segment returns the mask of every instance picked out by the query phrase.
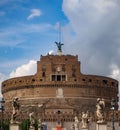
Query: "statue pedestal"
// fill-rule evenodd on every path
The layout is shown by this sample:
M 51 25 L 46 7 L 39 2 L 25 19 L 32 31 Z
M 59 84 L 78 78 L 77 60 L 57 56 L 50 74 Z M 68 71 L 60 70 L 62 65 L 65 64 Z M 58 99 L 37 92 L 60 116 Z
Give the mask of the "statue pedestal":
M 62 129 L 58 129 L 61 130 L 66 130 L 66 128 L 60 128 Z M 59 130 L 56 128 L 52 128 L 52 130 Z
M 58 49 L 58 55 L 61 56 L 62 55 L 62 51 L 59 51 Z
M 10 130 L 20 130 L 20 124 L 10 124 Z
M 35 130 L 35 128 L 29 128 L 29 130 Z M 38 130 L 39 130 L 39 129 L 38 128 Z
M 107 130 L 107 124 L 105 123 L 97 123 L 96 128 L 96 130 Z
M 88 130 L 88 128 L 82 128 L 82 130 Z
M 83 126 L 82 125 L 82 130 L 88 130 L 88 124 Z
M 79 130 L 79 128 L 75 128 L 75 130 Z

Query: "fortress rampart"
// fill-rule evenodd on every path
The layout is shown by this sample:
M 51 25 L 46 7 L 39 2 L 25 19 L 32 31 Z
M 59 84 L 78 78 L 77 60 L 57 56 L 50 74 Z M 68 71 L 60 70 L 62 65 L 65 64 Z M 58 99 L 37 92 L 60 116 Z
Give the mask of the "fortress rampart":
M 72 81 L 70 82 L 66 81 L 58 83 L 54 83 L 53 81 L 46 82 L 42 81 L 37 77 L 32 75 L 33 76 L 28 76 L 16 78 L 14 78 L 7 80 L 2 83 L 3 89 L 3 91 L 2 89 L 3 94 L 8 92 L 10 91 L 24 89 L 30 89 L 34 88 L 35 89 L 40 88 L 38 89 L 43 88 L 47 90 L 49 88 L 51 88 L 52 89 L 61 87 L 65 89 L 74 89 L 72 88 L 81 89 L 90 89 L 90 91 L 85 91 L 84 97 L 85 96 L 91 97 L 90 96 L 98 97 L 99 94 L 99 97 L 105 97 L 109 99 L 111 99 L 111 96 L 114 97 L 117 95 L 118 91 L 118 82 L 116 80 L 109 78 L 100 76 L 84 75 L 81 76 L 81 80 L 80 78 L 79 81 Z M 79 94 L 81 93 L 78 92 L 78 95 L 76 95 L 77 93 L 74 94 L 72 90 L 72 96 L 84 96 Z M 92 89 L 97 89 L 97 90 L 96 92 L 92 93 Z M 48 93 L 44 93 L 43 95 L 47 97 L 48 97 Z M 53 96 L 54 98 L 55 94 L 54 94 L 50 96 Z M 63 96 L 67 97 L 67 94 L 65 93 L 66 95 Z M 29 93 L 29 97 L 31 95 L 33 95 Z M 22 96 L 23 98 L 23 95 Z
M 63 113 L 70 112 L 74 115 L 74 112 L 79 112 L 88 110 L 92 112 L 94 112 L 96 108 L 95 106 L 96 104 L 96 99 L 99 98 L 104 98 L 104 99 L 106 103 L 106 108 L 107 112 L 109 110 L 111 106 L 110 101 L 111 103 L 111 98 L 115 98 L 117 102 L 116 103 L 116 111 L 118 108 L 118 81 L 114 79 L 108 77 L 93 75 L 86 75 L 81 73 L 80 63 L 78 60 L 78 56 L 66 55 L 47 55 L 45 56 L 41 56 L 40 61 L 37 62 L 37 70 L 36 74 L 28 76 L 18 77 L 10 79 L 7 80 L 2 83 L 2 93 L 5 100 L 5 109 L 6 113 L 10 113 L 7 115 L 10 115 L 12 111 L 12 106 L 11 102 L 14 97 L 19 97 L 22 107 L 23 108 L 21 108 L 23 112 L 28 110 L 32 112 L 32 107 L 30 106 L 37 106 L 49 100 L 49 101 L 46 105 L 45 113 L 47 113 L 47 116 L 43 118 L 46 118 L 51 112 L 55 111 L 55 112 L 60 109 Z M 38 111 L 36 107 L 36 112 L 37 110 L 39 114 L 39 109 Z M 27 116 L 25 112 L 24 116 Z M 73 117 L 72 115 L 71 118 Z

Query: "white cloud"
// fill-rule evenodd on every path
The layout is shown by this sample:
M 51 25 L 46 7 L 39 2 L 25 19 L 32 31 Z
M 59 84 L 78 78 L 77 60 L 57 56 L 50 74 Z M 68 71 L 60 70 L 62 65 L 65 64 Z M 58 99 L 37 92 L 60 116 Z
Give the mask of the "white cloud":
M 37 69 L 36 62 L 35 60 L 30 60 L 29 63 L 22 65 L 17 68 L 16 69 L 16 70 L 11 72 L 10 74 L 10 78 L 22 76 L 31 75 L 36 73 L 36 67 Z
M 120 78 L 120 68 L 115 64 L 113 64 L 109 67 L 111 68 L 111 73 L 110 77 L 112 77 L 119 80 Z
M 87 74 L 93 74 L 97 75 L 110 76 L 116 79 L 120 82 L 120 62 L 119 58 L 120 50 L 120 19 L 120 1 L 118 0 L 67 0 L 63 0 L 63 10 L 65 14 L 69 20 L 69 24 L 67 24 L 64 28 L 64 41 L 65 45 L 64 46 L 66 49 L 66 53 L 69 53 L 78 54 L 82 65 L 82 72 L 86 73 Z
M 42 14 L 41 10 L 37 9 L 31 9 L 31 14 L 26 18 L 29 20 L 35 17 L 37 17 L 41 15 Z
M 0 73 L 0 97 L 2 97 L 1 90 L 1 83 L 7 78 L 4 74 Z
M 115 8 L 117 6 L 116 3 L 118 1 L 114 0 L 115 1 L 111 0 L 107 1 L 105 0 L 101 0 L 96 2 L 96 0 L 95 1 L 93 4 L 93 6 L 101 13 L 105 13 L 110 11 L 108 10 Z
M 54 26 L 53 26 L 49 24 L 46 23 L 42 24 L 18 24 L 13 26 L 7 27 L 3 29 L 1 27 L 0 32 L 0 46 L 15 46 L 22 43 L 27 42 L 29 42 L 28 39 L 35 40 L 32 37 L 38 34 L 36 33 L 39 33 L 39 35 L 42 34 L 46 34 L 50 32 L 50 30 L 54 29 Z M 30 35 L 30 34 L 32 34 L 31 38 Z
M 101 21 L 103 25 L 103 22 L 108 19 L 109 20 L 116 16 L 113 15 L 115 11 L 116 11 L 119 6 L 118 7 L 118 2 L 115 0 L 108 0 L 110 1 L 104 0 L 99 0 L 101 1 L 95 0 L 91 0 L 93 1 L 87 0 L 64 0 L 63 3 L 63 8 L 64 12 L 70 21 L 72 28 L 73 26 L 74 31 L 79 34 L 81 32 L 89 33 L 89 29 L 95 29 L 96 25 L 97 24 L 98 24 L 97 27 L 99 27 L 102 24 L 100 23 Z M 89 27 L 91 26 L 92 28 Z
M 115 64 L 113 64 L 109 67 L 111 68 L 111 72 L 110 77 L 111 77 L 118 80 L 120 83 L 120 68 Z M 120 85 L 119 87 L 119 99 L 120 97 Z M 120 101 L 119 103 L 119 109 L 120 107 Z
M 89 1 L 91 0 L 64 0 L 63 3 L 63 10 L 65 14 L 69 20 L 69 24 L 64 27 L 64 32 L 63 30 L 64 36 L 64 40 L 66 51 L 66 53 L 71 52 L 80 55 L 80 59 L 82 63 L 83 67 L 84 66 L 82 70 L 86 73 L 93 73 L 103 75 L 109 75 L 110 73 L 110 64 L 114 63 L 115 62 L 120 68 L 120 63 L 118 55 L 120 47 L 120 37 L 119 39 L 120 33 L 120 21 L 120 16 L 119 18 L 120 12 L 120 2 L 117 0 L 109 0 L 111 1 L 101 0 L 102 1 L 95 0 Z M 105 67 L 108 66 L 107 68 Z
M 9 78 L 20 77 L 21 76 L 34 75 L 35 74 L 37 70 L 35 69 L 37 69 L 37 65 L 35 60 L 30 60 L 29 62 L 20 66 L 15 69 L 17 70 L 12 71 L 9 76 L 9 77 L 1 73 L 0 74 L 0 93 L 1 91 L 1 83 L 5 80 Z M 0 98 L 2 96 L 1 92 L 0 94 Z M 10 65 L 9 62 L 8 64 Z
M 52 50 L 51 50 L 47 53 L 50 55 L 51 55 L 55 52 Z

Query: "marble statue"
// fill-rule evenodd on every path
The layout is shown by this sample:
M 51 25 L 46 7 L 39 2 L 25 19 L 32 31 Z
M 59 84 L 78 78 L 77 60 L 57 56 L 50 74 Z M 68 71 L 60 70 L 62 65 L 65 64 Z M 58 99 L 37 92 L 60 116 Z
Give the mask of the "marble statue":
M 32 113 L 29 113 L 30 124 L 30 128 L 34 128 L 35 122 L 34 116 L 34 112 L 30 112 Z
M 74 122 L 71 126 L 71 130 L 78 130 L 79 126 L 79 121 L 77 116 L 74 117 Z
M 19 114 L 20 105 L 19 100 L 19 98 L 18 97 L 14 97 L 12 103 L 13 110 L 11 118 L 11 121 L 9 122 L 13 123 L 17 123 L 17 119 L 16 119 Z
M 89 115 L 88 111 L 86 112 L 82 112 L 82 128 L 88 128 L 89 119 Z
M 79 121 L 77 116 L 75 116 L 74 120 L 75 118 L 74 126 L 75 130 L 78 130 L 79 126 Z
M 75 130 L 74 124 L 72 124 L 70 129 L 73 130 Z
M 97 98 L 99 99 L 97 99 L 96 110 L 97 108 L 96 112 L 98 120 L 98 121 L 96 122 L 101 123 L 105 122 L 104 113 L 105 106 L 105 102 L 104 99 Z
M 39 130 L 42 130 L 42 121 L 40 117 L 38 121 L 38 126 Z

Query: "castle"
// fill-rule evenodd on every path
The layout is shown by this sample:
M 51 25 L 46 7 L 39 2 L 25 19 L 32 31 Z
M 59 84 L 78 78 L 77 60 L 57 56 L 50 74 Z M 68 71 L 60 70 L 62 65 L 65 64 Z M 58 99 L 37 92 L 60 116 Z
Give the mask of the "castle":
M 57 43 L 58 49 L 58 55 L 51 55 L 41 56 L 39 61 L 37 61 L 37 70 L 36 74 L 28 76 L 13 78 L 7 80 L 2 83 L 2 92 L 5 102 L 5 112 L 9 116 L 4 116 L 5 120 L 10 119 L 12 111 L 12 101 L 14 97 L 18 97 L 20 101 L 21 107 L 21 112 L 19 120 L 27 119 L 29 112 L 35 111 L 37 120 L 40 116 L 45 122 L 69 122 L 74 120 L 74 116 L 81 113 L 83 111 L 88 111 L 94 113 L 96 109 L 96 98 L 104 98 L 106 105 L 106 111 L 109 111 L 111 107 L 111 99 L 113 98 L 117 100 L 115 107 L 116 111 L 118 108 L 118 81 L 114 79 L 108 77 L 93 75 L 89 75 L 81 73 L 81 64 L 78 60 L 78 56 L 70 55 L 62 55 L 61 43 Z

